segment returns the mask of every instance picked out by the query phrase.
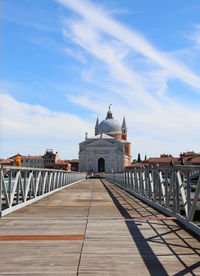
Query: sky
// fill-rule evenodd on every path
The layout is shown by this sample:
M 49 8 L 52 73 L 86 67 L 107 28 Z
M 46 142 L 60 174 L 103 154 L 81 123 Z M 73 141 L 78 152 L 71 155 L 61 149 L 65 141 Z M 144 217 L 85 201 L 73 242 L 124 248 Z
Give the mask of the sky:
M 113 117 L 121 123 L 125 115 L 128 128 L 128 139 L 132 144 L 132 160 L 140 153 L 142 157 L 154 157 L 164 153 L 176 156 L 185 151 L 200 152 L 200 0 L 170 0 L 166 1 L 154 0 L 75 0 L 3 0 L 1 4 L 1 41 L 1 79 L 0 102 L 0 158 L 6 158 L 17 153 L 24 154 L 42 155 L 47 148 L 58 152 L 61 159 L 78 158 L 79 143 L 85 139 L 85 132 L 88 132 L 88 137 L 93 136 L 96 118 L 105 119 L 109 104 L 112 104 Z

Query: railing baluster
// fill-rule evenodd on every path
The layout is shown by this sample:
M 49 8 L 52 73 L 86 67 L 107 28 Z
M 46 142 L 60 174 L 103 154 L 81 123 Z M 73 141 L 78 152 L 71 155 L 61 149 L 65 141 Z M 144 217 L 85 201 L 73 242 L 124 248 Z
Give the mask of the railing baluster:
M 0 217 L 8 213 L 13 211 L 56 191 L 61 189 L 65 187 L 69 184 L 75 183 L 77 181 L 82 180 L 86 177 L 86 173 L 70 172 L 55 170 L 42 169 L 19 167 L 1 166 L 0 171 Z M 6 176 L 6 180 L 4 180 L 4 172 Z M 15 180 L 13 185 L 13 177 Z
M 187 226 L 190 225 L 190 221 L 193 221 L 196 210 L 200 210 L 200 167 L 184 166 L 153 167 L 149 167 L 145 168 L 144 167 L 136 168 L 136 167 L 129 171 L 117 173 L 111 173 L 105 176 L 107 179 L 125 189 L 128 189 L 131 193 L 154 207 L 161 208 L 162 212 L 173 215 L 179 220 Z M 192 186 L 194 190 L 194 184 L 196 188 L 194 196 L 191 192 Z M 189 228 L 191 229 L 199 228 L 193 224 Z M 199 176 L 197 184 L 192 180 Z M 185 210 L 185 215 L 180 211 Z M 200 229 L 196 232 L 200 233 Z
M 196 189 L 196 190 L 195 192 L 193 201 L 191 210 L 189 216 L 189 221 L 193 221 L 194 216 L 197 202 L 199 197 L 200 191 L 200 173 L 199 176 L 197 184 Z
M 187 198 L 187 215 L 186 213 L 188 220 L 189 218 L 189 216 L 191 208 L 191 185 L 190 176 L 190 172 L 191 171 L 187 170 L 186 175 L 186 188 L 187 196 L 186 194 Z

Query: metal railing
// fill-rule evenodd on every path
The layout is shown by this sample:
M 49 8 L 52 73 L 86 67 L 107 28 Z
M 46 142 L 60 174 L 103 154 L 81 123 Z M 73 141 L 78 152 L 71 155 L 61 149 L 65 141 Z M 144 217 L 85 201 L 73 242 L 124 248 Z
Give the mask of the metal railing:
M 0 217 L 1 217 L 13 211 L 23 207 L 51 194 L 68 186 L 84 179 L 85 179 L 86 175 L 85 173 L 72 172 L 68 172 L 59 170 L 43 169 L 7 166 L 2 166 L 0 169 Z
M 200 235 L 200 227 L 193 223 L 195 212 L 200 212 L 200 167 L 194 166 L 170 166 L 165 168 L 153 167 L 143 167 L 135 168 L 130 172 L 125 172 L 106 174 L 106 179 L 115 184 L 128 191 L 138 198 L 144 201 L 153 207 L 170 216 L 176 216 L 177 219 L 187 227 Z

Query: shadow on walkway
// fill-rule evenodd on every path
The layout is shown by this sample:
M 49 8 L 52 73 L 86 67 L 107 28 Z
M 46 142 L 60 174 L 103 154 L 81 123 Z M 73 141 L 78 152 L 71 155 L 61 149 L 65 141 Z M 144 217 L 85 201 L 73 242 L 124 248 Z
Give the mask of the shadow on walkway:
M 184 267 L 182 271 L 177 272 L 174 276 L 182 276 L 188 273 L 195 276 L 197 275 L 193 270 L 200 267 L 200 261 L 197 262 L 189 266 L 187 264 L 180 256 L 188 256 L 189 259 L 191 255 L 200 257 L 200 247 L 198 247 L 199 242 L 200 238 L 192 235 L 191 231 L 188 231 L 192 238 L 197 240 L 197 243 L 195 247 L 190 245 L 186 238 L 183 238 L 179 231 L 183 229 L 187 232 L 185 228 L 176 220 L 176 226 L 175 228 L 164 220 L 162 220 L 161 224 L 170 230 L 160 234 L 154 226 L 158 223 L 147 220 L 146 222 L 152 229 L 152 233 L 156 234 L 146 239 L 147 242 L 157 243 L 164 244 L 171 252 L 171 254 L 167 254 L 166 256 L 172 255 L 176 257 L 179 263 L 181 263 Z M 147 205 L 122 189 L 112 184 L 111 183 L 111 187 L 115 194 L 117 193 L 117 197 L 119 196 L 125 203 L 129 205 L 128 209 L 126 208 L 127 211 L 133 209 L 142 217 L 141 211 L 144 210 L 148 211 L 152 216 L 160 213 L 153 209 L 149 209 L 148 205 Z M 176 248 L 180 249 L 181 248 L 188 250 L 188 249 L 192 251 L 191 253 L 177 253 Z M 174 233 L 175 237 L 179 242 L 173 242 L 173 239 L 168 240 L 167 235 Z M 140 208 L 135 208 L 132 203 L 134 202 L 138 204 Z M 182 244 L 179 244 L 181 240 Z M 131 204 L 130 201 L 128 201 L 131 200 Z
M 149 241 L 152 242 L 165 244 L 166 246 L 183 266 L 186 267 L 181 271 L 177 272 L 174 276 L 182 276 L 188 273 L 195 276 L 196 274 L 192 271 L 196 268 L 200 267 L 200 263 L 199 261 L 189 266 L 183 261 L 173 248 L 176 244 L 171 244 L 162 237 L 170 233 L 174 233 L 178 239 L 182 240 L 184 245 L 179 245 L 176 246 L 190 249 L 194 252 L 186 255 L 193 255 L 200 256 L 199 251 L 198 253 L 199 248 L 191 247 L 189 243 L 178 234 L 178 232 L 181 228 L 180 224 L 177 224 L 178 229 L 172 229 L 175 227 L 169 226 L 166 222 L 162 220 L 162 224 L 164 224 L 170 230 L 165 233 L 161 234 L 160 235 L 154 226 L 155 222 L 151 222 L 147 221 L 147 224 L 151 227 L 153 231 L 156 235 L 145 239 L 139 228 L 137 227 L 139 224 L 132 220 L 124 220 L 130 233 L 150 274 L 151 275 L 168 275 L 168 274 L 156 255 L 155 254 L 148 243 Z M 105 181 L 101 180 L 102 183 L 112 199 L 114 203 L 120 212 L 123 217 L 127 219 L 131 219 L 131 215 L 129 213 L 130 207 L 136 211 L 142 216 L 142 213 L 133 206 L 127 199 L 128 198 L 134 201 L 134 197 L 128 194 L 123 190 L 110 183 L 109 185 L 105 184 Z M 118 199 L 120 197 L 124 202 L 129 205 L 129 209 L 128 209 L 121 204 Z M 137 202 L 141 208 L 147 210 L 143 203 L 137 201 Z M 156 215 L 152 211 L 148 210 L 152 215 Z M 160 241 L 153 239 L 160 238 Z M 170 253 L 165 256 L 171 255 Z M 117 190 L 114 189 L 117 188 Z
M 128 221 L 124 220 L 130 233 L 137 247 L 146 266 L 151 276 L 152 275 L 157 275 L 161 276 L 168 275 L 168 274 L 163 266 L 149 245 L 134 221 Z M 102 183 L 112 199 L 114 203 L 120 212 L 122 216 L 128 219 L 131 218 L 130 214 L 128 213 L 124 207 L 120 204 L 118 200 L 109 188 L 105 184 L 103 180 L 101 180 Z

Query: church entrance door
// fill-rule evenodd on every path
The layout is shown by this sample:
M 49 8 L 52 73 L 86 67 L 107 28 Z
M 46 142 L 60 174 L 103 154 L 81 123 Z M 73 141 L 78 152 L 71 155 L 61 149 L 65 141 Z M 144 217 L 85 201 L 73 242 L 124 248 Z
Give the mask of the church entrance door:
M 98 161 L 98 172 L 105 172 L 105 159 L 103 158 L 99 158 Z

